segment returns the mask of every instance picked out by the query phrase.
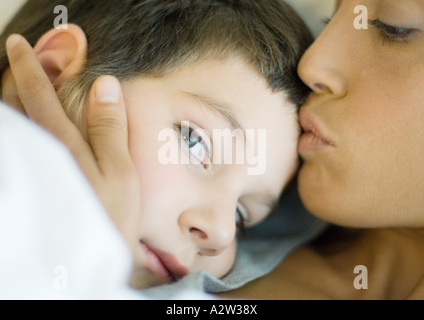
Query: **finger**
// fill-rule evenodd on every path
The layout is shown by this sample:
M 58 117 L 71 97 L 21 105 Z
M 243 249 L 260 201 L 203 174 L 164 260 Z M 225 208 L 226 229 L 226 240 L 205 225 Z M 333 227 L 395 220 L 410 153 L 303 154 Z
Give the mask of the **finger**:
M 55 90 L 47 75 L 38 60 L 33 49 L 23 36 L 13 35 L 7 39 L 6 47 L 12 73 L 16 84 L 19 97 L 29 117 L 51 132 L 59 138 L 64 138 L 69 136 L 69 131 L 71 126 L 71 122 L 66 115 L 58 98 Z M 71 129 L 76 133 L 75 128 Z
M 32 48 L 24 38 L 18 35 L 13 35 L 8 38 L 6 45 L 11 69 L 20 99 L 25 110 L 29 117 L 50 132 L 65 144 L 74 156 L 76 160 L 90 181 L 96 185 L 99 180 L 99 171 L 97 165 L 90 148 L 84 139 L 79 130 L 69 119 L 63 109 L 56 92 L 47 75 L 38 60 Z
M 2 85 L 3 83 L 2 96 L 2 100 L 7 104 L 24 115 L 26 115 L 25 109 L 20 100 L 19 97 L 14 79 L 10 69 L 8 69 L 3 72 Z
M 112 76 L 104 76 L 97 79 L 94 83 L 90 93 L 87 109 L 87 135 L 92 149 L 96 157 L 98 165 L 103 177 L 103 185 L 97 188 L 105 206 L 115 224 L 124 236 L 132 252 L 138 242 L 138 233 L 140 205 L 140 193 L 138 176 L 131 158 L 128 145 L 128 130 L 127 117 L 120 82 Z M 112 196 L 106 186 L 113 185 L 114 193 Z M 117 194 L 125 201 L 116 201 Z M 102 190 L 102 186 L 107 188 Z
M 132 170 L 132 163 L 128 147 L 128 126 L 125 106 L 119 81 L 115 78 L 111 76 L 104 76 L 97 79 L 94 83 L 90 93 L 89 102 L 87 109 L 87 134 L 92 149 L 97 159 L 100 168 L 104 174 L 120 173 L 125 174 L 124 170 Z

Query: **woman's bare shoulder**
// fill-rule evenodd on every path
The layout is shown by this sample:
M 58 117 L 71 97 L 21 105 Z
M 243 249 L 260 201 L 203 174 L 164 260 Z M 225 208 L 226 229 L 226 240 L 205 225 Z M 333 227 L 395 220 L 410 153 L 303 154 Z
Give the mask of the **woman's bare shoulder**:
M 289 254 L 273 272 L 237 290 L 223 294 L 223 297 L 279 300 L 284 299 L 295 300 L 324 299 L 347 300 L 345 299 L 382 300 L 424 297 L 424 241 L 423 232 L 414 230 L 392 229 L 379 229 L 360 231 L 341 229 L 335 229 L 330 231 L 314 243 L 299 247 Z
M 284 299 L 295 300 L 300 299 L 304 300 L 346 299 L 354 298 L 357 292 L 353 285 L 355 276 L 353 262 L 360 259 L 354 244 L 362 237 L 359 232 L 331 230 L 316 242 L 297 248 L 283 260 L 281 264 L 271 273 L 236 290 L 221 294 L 222 297 L 280 300 Z

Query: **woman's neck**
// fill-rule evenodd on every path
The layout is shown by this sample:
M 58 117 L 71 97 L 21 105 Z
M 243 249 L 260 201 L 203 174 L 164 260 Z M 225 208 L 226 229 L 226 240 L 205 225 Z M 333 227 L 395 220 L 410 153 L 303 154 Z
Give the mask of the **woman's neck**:
M 348 230 L 337 231 L 330 234 L 324 241 L 320 241 L 311 246 L 312 250 L 318 253 L 322 260 L 341 282 L 333 288 L 329 288 L 329 295 L 339 299 L 405 299 L 413 290 L 424 275 L 424 229 L 406 229 L 396 228 L 390 229 Z M 368 281 L 367 289 L 355 288 L 353 283 L 354 279 Z M 360 271 L 354 273 L 358 266 Z
M 369 230 L 363 233 L 357 244 L 352 248 L 352 253 L 363 259 L 363 265 L 368 269 L 369 289 L 370 297 L 374 296 L 378 299 L 404 299 L 409 296 L 420 281 L 424 274 L 424 230 L 420 229 L 407 229 L 395 228 L 393 229 L 379 229 Z

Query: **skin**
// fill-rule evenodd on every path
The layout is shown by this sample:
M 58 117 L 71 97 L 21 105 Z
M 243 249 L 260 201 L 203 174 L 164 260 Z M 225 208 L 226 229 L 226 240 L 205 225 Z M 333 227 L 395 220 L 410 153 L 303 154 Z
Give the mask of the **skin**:
M 299 148 L 303 161 L 299 176 L 299 192 L 306 207 L 315 215 L 340 226 L 365 228 L 363 231 L 330 234 L 316 243 L 296 249 L 272 274 L 225 296 L 241 296 L 276 299 L 417 299 L 424 299 L 422 279 L 424 272 L 423 210 L 424 158 L 424 110 L 422 106 L 424 79 L 423 57 L 424 47 L 424 1 L 370 0 L 366 1 L 338 0 L 336 13 L 328 26 L 303 57 L 299 66 L 299 75 L 313 91 L 303 108 L 312 115 L 323 133 L 331 143 L 315 150 Z M 393 27 L 382 31 L 381 24 L 370 23 L 367 30 L 357 30 L 352 23 L 357 16 L 353 12 L 356 5 L 365 5 L 368 9 L 368 20 L 378 19 L 387 25 L 403 28 L 401 36 L 394 34 Z M 358 264 L 368 267 L 369 289 L 357 291 L 352 284 L 355 278 L 354 269 Z
M 268 197 L 277 198 L 296 171 L 298 164 L 296 152 L 298 129 L 296 108 L 285 100 L 285 95 L 271 93 L 263 79 L 240 59 L 226 61 L 208 60 L 188 66 L 162 78 L 138 78 L 122 84 L 129 123 L 129 148 L 140 178 L 142 206 L 141 210 L 140 239 L 148 245 L 173 254 L 191 272 L 206 270 L 218 277 L 224 276 L 234 263 L 236 244 L 235 237 L 236 233 L 235 214 L 237 203 L 247 210 L 247 226 L 256 224 L 264 219 L 271 210 L 266 201 Z M 231 124 L 219 114 L 195 99 L 193 95 L 200 96 L 223 102 L 247 129 L 267 129 L 266 171 L 261 175 L 248 175 L 249 164 L 214 164 L 216 159 L 206 168 L 193 160 L 190 164 L 163 164 L 158 161 L 158 155 L 166 142 L 158 141 L 158 137 L 165 128 L 177 138 L 173 143 L 182 158 L 188 161 L 186 146 L 179 146 L 180 133 L 173 129 L 174 125 L 186 121 L 204 130 L 203 140 L 212 139 L 213 130 L 229 128 Z M 143 268 L 145 264 L 143 253 L 137 255 L 137 268 Z M 270 146 L 283 144 L 284 148 L 270 148 Z M 245 144 L 255 144 L 253 140 Z M 218 144 L 211 142 L 216 149 Z
M 79 127 L 72 126 L 57 108 L 60 103 L 56 97 L 51 97 L 53 90 L 58 91 L 83 65 L 87 42 L 81 29 L 71 24 L 68 29 L 51 31 L 41 38 L 35 48 L 36 58 L 30 55 L 28 45 L 21 40 L 20 46 L 8 50 L 12 67 L 3 74 L 2 83 L 5 100 L 18 106 L 32 118 L 60 137 L 71 149 L 79 160 L 83 169 L 90 175 L 96 165 L 115 171 L 112 178 L 94 176 L 91 182 L 129 244 L 134 257 L 134 271 L 130 280 L 132 287 L 143 288 L 160 284 L 166 281 L 151 270 L 151 255 L 140 245 L 140 241 L 152 248 L 170 254 L 190 273 L 205 270 L 219 278 L 228 273 L 234 263 L 236 247 L 236 208 L 242 206 L 246 212 L 245 221 L 247 226 L 259 223 L 269 214 L 275 201 L 295 174 L 299 163 L 296 150 L 299 127 L 296 106 L 287 99 L 286 94 L 272 92 L 262 77 L 240 58 L 221 60 L 208 59 L 182 68 L 161 78 L 138 77 L 123 83 L 121 88 L 111 77 L 101 79 L 103 87 L 96 83 L 92 91 L 85 114 L 87 118 Z M 262 154 L 265 160 L 265 170 L 258 175 L 249 175 L 249 163 L 218 164 L 216 157 L 206 166 L 195 163 L 192 153 L 174 128 L 183 121 L 202 129 L 203 142 L 211 140 L 213 151 L 217 148 L 212 136 L 213 130 L 229 128 L 231 123 L 196 96 L 208 101 L 219 101 L 220 108 L 231 114 L 244 128 L 255 131 L 266 130 L 266 154 Z M 19 53 L 14 64 L 13 50 L 26 49 L 25 55 L 32 58 L 26 65 L 39 61 L 47 74 L 41 80 L 20 68 Z M 121 142 L 121 150 L 116 151 L 118 158 L 114 164 L 102 158 L 96 158 L 97 153 L 110 155 L 107 142 L 95 143 L 111 128 L 120 131 L 118 135 L 107 134 L 116 146 Z M 166 142 L 177 150 L 186 163 L 163 164 L 158 158 Z M 33 109 L 31 100 L 56 106 L 55 110 Z M 173 132 L 174 139 L 164 142 L 158 138 L 163 131 Z M 128 194 L 127 204 L 113 200 L 117 194 Z M 247 136 L 246 146 L 256 146 L 258 137 Z M 125 118 L 121 110 L 117 113 L 109 106 L 125 105 Z M 105 129 L 105 125 L 117 116 L 121 115 L 117 129 L 113 122 Z M 92 140 L 95 145 L 94 156 L 86 149 Z M 50 101 L 34 92 L 45 92 L 48 87 Z M 124 213 L 130 205 L 131 217 Z M 100 103 L 107 107 L 89 107 Z M 87 156 L 93 166 L 87 166 Z M 70 138 L 79 134 L 78 140 Z M 40 90 L 31 89 L 35 84 Z M 120 174 L 125 178 L 118 182 Z M 125 164 L 121 170 L 120 161 Z M 274 148 L 275 144 L 284 147 Z
M 424 33 L 418 30 L 408 41 L 383 42 L 381 31 L 369 24 L 369 30 L 356 30 L 350 22 L 354 19 L 353 8 L 360 3 L 368 8 L 369 19 L 379 19 L 386 24 L 424 30 L 423 19 L 424 1 L 387 1 L 342 1 L 334 19 L 318 40 L 303 57 L 299 67 L 299 75 L 314 91 L 304 107 L 312 112 L 335 147 L 318 152 L 305 152 L 300 154 L 304 160 L 299 179 L 302 200 L 309 209 L 320 217 L 337 224 L 358 227 L 415 227 L 424 225 L 422 187 L 424 179 L 424 170 L 422 163 L 424 152 L 420 142 L 424 140 L 424 111 L 422 107 L 424 78 L 424 70 L 420 68 L 424 43 Z M 347 52 L 355 52 L 353 57 Z

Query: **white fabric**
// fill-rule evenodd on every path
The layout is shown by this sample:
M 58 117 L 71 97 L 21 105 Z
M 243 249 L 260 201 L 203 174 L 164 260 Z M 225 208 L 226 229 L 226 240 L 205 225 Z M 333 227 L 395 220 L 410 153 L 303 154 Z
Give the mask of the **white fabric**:
M 145 299 L 146 297 L 127 286 L 131 264 L 131 259 L 123 240 L 95 196 L 93 191 L 69 153 L 58 141 L 15 111 L 0 102 L 0 299 Z M 186 298 L 202 299 L 211 297 L 196 292 L 182 291 L 173 299 Z
M 18 9 L 27 1 L 25 0 L 0 0 L 0 31 L 2 31 L 9 21 L 13 16 Z
M 314 36 L 317 37 L 323 29 L 325 25 L 324 21 L 332 16 L 334 9 L 335 4 L 335 0 L 284 0 L 289 4 L 295 9 L 311 30 Z

